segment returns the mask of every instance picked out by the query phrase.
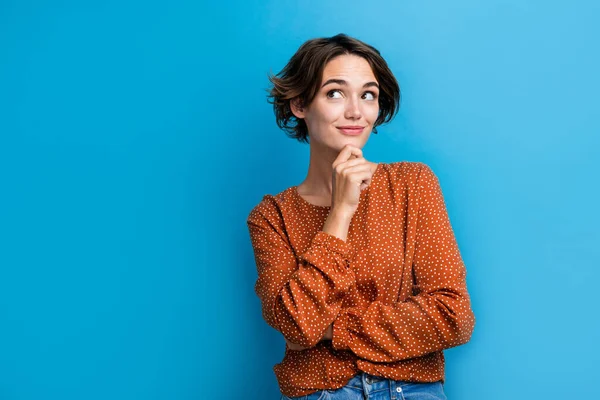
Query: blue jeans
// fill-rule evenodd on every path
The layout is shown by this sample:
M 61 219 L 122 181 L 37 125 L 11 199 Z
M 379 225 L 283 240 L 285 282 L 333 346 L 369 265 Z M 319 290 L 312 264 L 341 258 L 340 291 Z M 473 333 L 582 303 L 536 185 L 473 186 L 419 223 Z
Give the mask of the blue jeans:
M 364 400 L 419 400 L 423 399 L 432 400 L 447 400 L 441 381 L 430 383 L 411 382 L 399 380 L 392 380 L 371 375 L 361 371 L 356 375 L 343 387 L 333 390 L 321 390 L 305 396 L 290 397 L 282 395 L 282 400 Z

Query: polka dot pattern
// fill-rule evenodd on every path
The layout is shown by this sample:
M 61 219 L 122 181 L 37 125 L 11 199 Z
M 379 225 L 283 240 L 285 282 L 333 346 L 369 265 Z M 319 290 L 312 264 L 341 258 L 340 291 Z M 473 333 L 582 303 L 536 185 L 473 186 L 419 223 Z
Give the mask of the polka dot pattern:
M 403 161 L 392 163 L 379 163 L 368 188 L 362 191 L 358 207 L 351 221 L 346 241 L 321 230 L 330 210 L 328 206 L 315 205 L 300 197 L 295 185 L 275 195 L 267 194 L 250 212 L 247 221 L 258 274 L 254 289 L 260 299 L 264 320 L 291 342 L 307 348 L 298 352 L 286 346 L 283 361 L 273 367 L 282 393 L 290 397 L 306 395 L 319 390 L 341 388 L 359 371 L 391 379 L 424 382 L 444 381 L 444 350 L 469 342 L 476 322 L 466 284 L 466 271 L 450 222 L 438 178 L 427 164 Z M 333 322 L 333 340 L 321 340 L 325 333 Z

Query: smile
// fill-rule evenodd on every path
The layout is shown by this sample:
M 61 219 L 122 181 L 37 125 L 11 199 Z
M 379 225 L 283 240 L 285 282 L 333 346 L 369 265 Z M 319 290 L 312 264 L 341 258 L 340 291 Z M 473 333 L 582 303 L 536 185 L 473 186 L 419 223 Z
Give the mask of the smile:
M 359 135 L 363 132 L 364 128 L 365 127 L 338 127 L 337 129 L 341 131 L 343 134 L 353 136 Z

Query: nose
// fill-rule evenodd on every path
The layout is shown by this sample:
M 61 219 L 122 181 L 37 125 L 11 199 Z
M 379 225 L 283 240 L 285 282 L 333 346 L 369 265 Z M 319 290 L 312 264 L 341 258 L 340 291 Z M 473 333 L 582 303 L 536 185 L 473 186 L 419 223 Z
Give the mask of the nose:
M 350 96 L 347 101 L 346 103 L 345 116 L 347 119 L 360 119 L 361 115 L 358 99 L 354 96 Z

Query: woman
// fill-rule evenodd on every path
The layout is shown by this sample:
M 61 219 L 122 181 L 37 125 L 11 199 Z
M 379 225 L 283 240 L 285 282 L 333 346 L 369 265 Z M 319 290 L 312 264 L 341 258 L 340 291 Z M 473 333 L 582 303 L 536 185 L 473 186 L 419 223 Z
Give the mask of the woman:
M 367 160 L 361 150 L 377 126 L 392 119 L 399 107 L 400 89 L 386 62 L 374 47 L 340 33 L 334 37 L 309 40 L 302 45 L 280 73 L 269 78 L 273 84 L 270 94 L 278 123 L 291 137 L 310 144 L 310 160 L 306 180 L 275 195 L 265 195 L 249 215 L 247 221 L 258 272 L 255 290 L 261 301 L 264 320 L 284 336 L 287 346 L 282 362 L 273 367 L 284 399 L 416 399 L 427 394 L 432 399 L 444 399 L 444 350 L 469 342 L 475 322 L 466 285 L 466 272 L 448 216 L 438 179 L 429 166 L 421 162 L 374 163 Z

